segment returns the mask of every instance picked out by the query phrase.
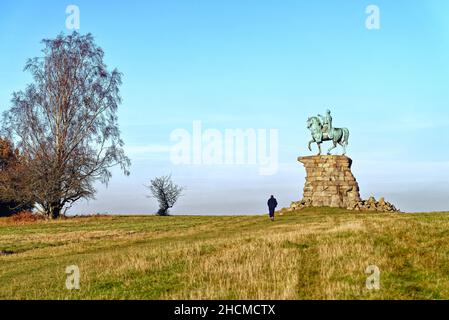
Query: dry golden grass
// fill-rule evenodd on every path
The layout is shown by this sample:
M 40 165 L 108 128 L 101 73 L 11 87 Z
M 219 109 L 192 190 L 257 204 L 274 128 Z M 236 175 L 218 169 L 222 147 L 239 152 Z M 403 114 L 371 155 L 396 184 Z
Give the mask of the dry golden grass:
M 264 216 L 204 217 L 157 217 L 151 216 L 79 218 L 53 222 L 45 221 L 22 225 L 0 222 L 0 251 L 12 251 L 16 253 L 0 256 L 0 298 L 19 299 L 433 299 L 447 299 L 449 295 L 449 215 L 442 213 L 420 214 L 397 214 L 355 213 L 337 209 L 320 208 L 306 210 L 279 217 L 273 223 Z M 81 290 L 67 290 L 65 268 L 69 265 L 77 265 L 81 272 Z M 380 290 L 367 290 L 365 269 L 370 265 L 377 265 L 381 271 Z

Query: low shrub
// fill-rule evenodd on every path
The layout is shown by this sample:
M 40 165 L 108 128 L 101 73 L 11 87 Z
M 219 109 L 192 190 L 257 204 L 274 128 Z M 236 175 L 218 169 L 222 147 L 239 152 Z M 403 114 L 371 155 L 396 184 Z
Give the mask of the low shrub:
M 15 214 L 8 218 L 9 221 L 13 223 L 30 223 L 45 219 L 40 215 L 32 213 L 34 212 L 28 211 L 22 211 L 20 212 Z

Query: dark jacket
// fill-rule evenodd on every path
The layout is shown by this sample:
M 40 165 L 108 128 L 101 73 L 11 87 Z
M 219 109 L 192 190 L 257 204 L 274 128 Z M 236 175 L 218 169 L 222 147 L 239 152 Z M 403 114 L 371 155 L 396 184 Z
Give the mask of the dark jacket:
M 273 197 L 274 198 L 270 198 L 267 203 L 268 207 L 271 209 L 272 209 L 276 208 L 278 204 L 276 199 Z

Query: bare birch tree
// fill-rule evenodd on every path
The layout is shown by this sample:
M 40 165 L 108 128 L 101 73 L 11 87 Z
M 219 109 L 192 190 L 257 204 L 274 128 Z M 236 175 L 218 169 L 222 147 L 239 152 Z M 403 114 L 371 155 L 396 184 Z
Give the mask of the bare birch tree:
M 27 194 L 27 198 L 33 199 L 43 212 L 53 219 L 59 217 L 65 209 L 78 200 L 85 198 L 93 198 L 96 191 L 93 185 L 96 180 L 106 184 L 111 176 L 110 168 L 118 164 L 125 174 L 129 174 L 128 170 L 130 163 L 123 150 L 124 143 L 120 137 L 117 115 L 117 109 L 121 101 L 119 90 L 121 83 L 121 73 L 115 69 L 109 72 L 103 60 L 104 52 L 100 47 L 96 46 L 92 34 L 82 35 L 75 32 L 69 35 L 60 35 L 55 39 L 44 39 L 43 56 L 31 59 L 26 63 L 25 70 L 30 72 L 34 81 L 24 91 L 14 92 L 12 100 L 12 107 L 4 115 L 3 132 L 16 143 L 27 169 L 27 188 L 19 191 Z

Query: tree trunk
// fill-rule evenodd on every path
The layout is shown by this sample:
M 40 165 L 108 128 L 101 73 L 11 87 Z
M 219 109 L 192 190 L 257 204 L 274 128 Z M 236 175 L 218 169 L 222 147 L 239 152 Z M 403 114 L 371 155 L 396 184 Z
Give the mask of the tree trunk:
M 61 214 L 62 208 L 60 204 L 51 204 L 49 208 L 49 210 L 48 215 L 52 218 L 50 219 L 55 219 L 59 218 Z
M 164 207 L 160 207 L 158 211 L 158 215 L 163 216 L 169 215 L 168 214 L 169 207 L 167 206 L 162 206 Z

